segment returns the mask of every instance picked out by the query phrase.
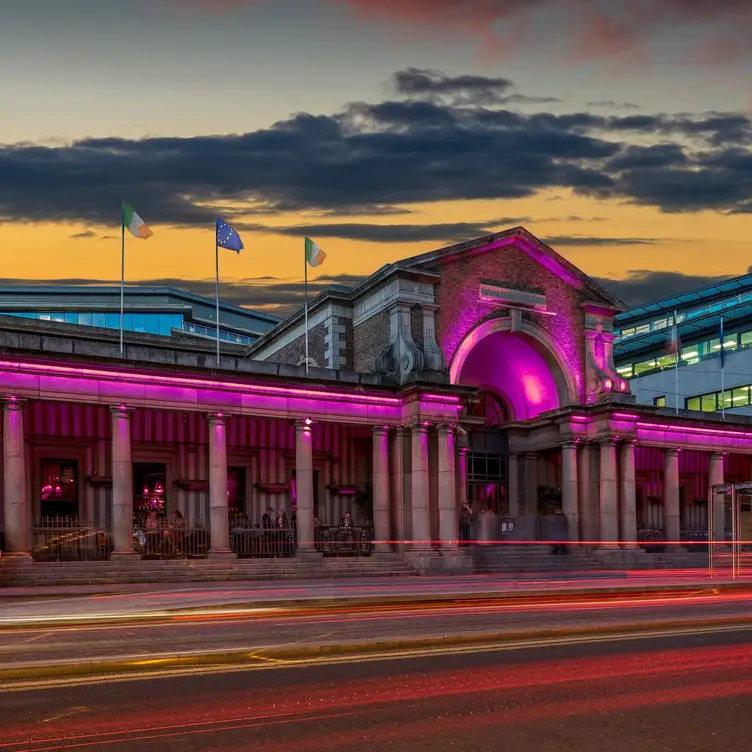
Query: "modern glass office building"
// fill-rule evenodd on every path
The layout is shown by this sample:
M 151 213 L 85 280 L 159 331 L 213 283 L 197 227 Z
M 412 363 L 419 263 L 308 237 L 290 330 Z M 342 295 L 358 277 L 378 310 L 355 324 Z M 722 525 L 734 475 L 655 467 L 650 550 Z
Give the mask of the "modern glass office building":
M 729 412 L 733 414 L 752 414 L 752 273 L 714 285 L 636 307 L 616 316 L 614 322 L 616 336 L 614 358 L 618 373 L 629 381 L 631 391 L 640 403 L 704 412 Z
M 8 286 L 0 288 L 0 314 L 85 326 L 112 329 L 120 329 L 120 287 L 64 286 Z M 143 287 L 129 286 L 125 288 L 123 330 L 171 337 L 175 331 L 185 335 L 215 339 L 216 335 L 216 305 L 214 300 L 169 287 Z M 249 346 L 275 326 L 279 320 L 275 316 L 220 302 L 220 340 Z

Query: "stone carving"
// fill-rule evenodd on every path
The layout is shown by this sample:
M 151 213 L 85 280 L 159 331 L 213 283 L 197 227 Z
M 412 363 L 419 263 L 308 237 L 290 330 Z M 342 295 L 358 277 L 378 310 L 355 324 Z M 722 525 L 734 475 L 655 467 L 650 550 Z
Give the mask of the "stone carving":
M 401 379 L 409 374 L 421 371 L 424 367 L 424 355 L 412 338 L 410 314 L 410 303 L 397 303 L 389 310 L 390 318 L 390 340 L 388 345 L 379 352 L 375 362 L 376 372 L 394 378 Z
M 438 343 L 435 336 L 435 313 L 438 307 L 425 304 L 421 306 L 423 313 L 423 352 L 425 369 L 435 371 L 445 371 L 447 367 L 445 356 Z

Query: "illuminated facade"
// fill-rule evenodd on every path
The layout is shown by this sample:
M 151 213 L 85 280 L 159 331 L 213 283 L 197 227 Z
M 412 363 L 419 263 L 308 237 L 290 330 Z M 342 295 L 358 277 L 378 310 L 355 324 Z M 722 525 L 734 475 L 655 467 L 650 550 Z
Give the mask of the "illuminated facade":
M 613 363 L 613 318 L 625 306 L 527 231 L 517 228 L 386 266 L 354 288 L 331 288 L 312 301 L 309 314 L 310 362 L 306 374 L 302 311 L 294 314 L 242 352 L 227 347 L 216 367 L 212 343 L 191 345 L 156 335 L 127 334 L 125 358 L 119 356 L 117 335 L 51 322 L 0 317 L 0 389 L 3 399 L 3 570 L 34 572 L 61 558 L 53 549 L 72 545 L 62 532 L 69 519 L 74 558 L 92 559 L 80 571 L 112 572 L 113 564 L 136 571 L 150 552 L 148 539 L 163 530 L 172 555 L 187 562 L 192 555 L 238 576 L 253 576 L 265 554 L 275 558 L 263 571 L 325 573 L 335 567 L 327 553 L 370 554 L 370 571 L 408 566 L 421 571 L 471 572 L 474 559 L 460 543 L 460 509 L 466 500 L 478 514 L 490 512 L 499 523 L 487 544 L 506 536 L 522 541 L 540 538 L 541 520 L 559 505 L 568 519 L 569 540 L 586 542 L 593 559 L 617 566 L 652 565 L 645 546 L 699 539 L 707 528 L 707 486 L 751 477 L 752 425 L 746 417 L 717 422 L 706 416 L 674 416 L 652 406 L 638 406 Z M 269 507 L 279 520 L 295 515 L 290 547 L 281 544 L 283 532 L 269 532 L 263 518 Z M 150 528 L 149 518 L 182 514 L 179 527 Z

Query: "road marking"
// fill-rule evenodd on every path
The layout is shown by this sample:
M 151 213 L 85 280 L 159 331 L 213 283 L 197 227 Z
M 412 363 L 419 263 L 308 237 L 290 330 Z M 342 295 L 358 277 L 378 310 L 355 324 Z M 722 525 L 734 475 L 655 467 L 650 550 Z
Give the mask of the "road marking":
M 471 645 L 407 649 L 394 651 L 329 656 L 320 658 L 284 659 L 264 656 L 249 652 L 249 657 L 259 663 L 230 664 L 197 666 L 193 667 L 87 676 L 61 677 L 24 681 L 13 681 L 0 687 L 0 694 L 54 688 L 98 685 L 119 682 L 178 678 L 213 674 L 264 671 L 345 664 L 417 659 L 434 656 L 464 655 L 488 652 L 509 652 L 537 648 L 645 640 L 649 639 L 752 631 L 752 624 L 683 628 L 675 628 L 636 633 L 621 633 L 545 638 L 522 640 L 509 643 L 492 643 Z

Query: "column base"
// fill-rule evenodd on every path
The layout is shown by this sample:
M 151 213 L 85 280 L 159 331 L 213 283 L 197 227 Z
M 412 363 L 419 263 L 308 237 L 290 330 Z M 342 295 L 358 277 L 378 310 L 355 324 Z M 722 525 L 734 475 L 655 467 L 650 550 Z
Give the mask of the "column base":
M 298 548 L 295 553 L 294 559 L 310 563 L 322 563 L 324 558 L 322 553 L 314 548 L 308 549 L 309 548 L 302 549 Z
M 110 560 L 131 561 L 136 561 L 141 560 L 141 556 L 131 549 L 132 550 L 118 551 L 113 551 L 110 555 Z
M 373 554 L 377 554 L 394 553 L 391 545 L 384 543 L 374 543 Z
M 208 556 L 209 559 L 219 559 L 230 560 L 237 559 L 237 554 L 229 548 L 223 548 L 221 549 L 210 549 Z

